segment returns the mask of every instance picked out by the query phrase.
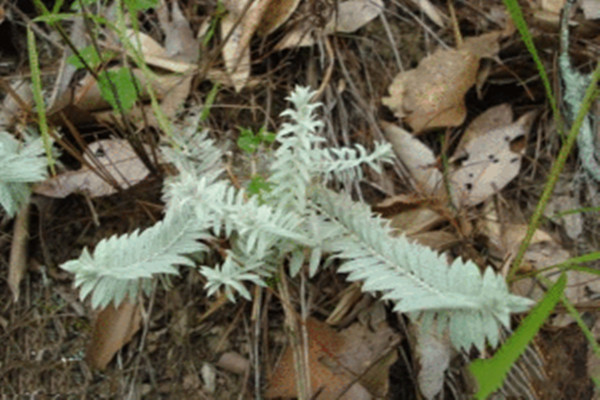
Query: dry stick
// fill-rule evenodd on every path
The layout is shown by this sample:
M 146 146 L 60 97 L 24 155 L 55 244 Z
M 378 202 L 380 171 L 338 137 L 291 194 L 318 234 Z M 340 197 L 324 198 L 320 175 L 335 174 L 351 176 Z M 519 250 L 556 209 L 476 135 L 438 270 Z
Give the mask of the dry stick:
M 135 388 L 136 378 L 138 373 L 142 355 L 146 342 L 147 335 L 149 331 L 150 316 L 151 316 L 154 306 L 155 302 L 157 285 L 156 280 L 153 284 L 149 305 L 147 311 L 143 305 L 143 299 L 140 294 L 137 300 L 140 304 L 142 317 L 144 323 L 143 326 L 142 333 L 138 349 L 138 357 L 136 358 L 133 370 L 133 374 L 131 378 L 129 397 L 133 399 L 133 395 L 135 392 Z
M 294 362 L 296 377 L 297 396 L 299 400 L 306 400 L 310 399 L 311 391 L 309 372 L 309 367 L 305 361 L 303 349 L 308 347 L 308 343 L 303 343 L 301 331 L 305 321 L 298 323 L 298 315 L 293 309 L 285 272 L 283 265 L 280 264 L 278 274 L 279 279 L 278 286 L 280 298 L 284 311 L 286 324 L 289 330 L 288 336 L 290 340 Z
M 252 312 L 251 316 L 252 332 L 251 336 L 252 344 L 252 362 L 254 365 L 254 380 L 255 398 L 260 400 L 260 349 L 260 330 L 262 310 L 263 292 L 262 287 L 258 285 L 255 285 L 254 291 Z
M 26 203 L 18 213 L 15 221 L 13 237 L 11 247 L 9 263 L 8 284 L 13 294 L 13 301 L 17 302 L 20 294 L 19 285 L 27 268 L 27 247 L 29 235 L 28 231 L 30 211 L 30 203 Z
M 578 135 L 580 129 L 592 104 L 594 98 L 597 94 L 597 84 L 600 79 L 600 62 L 591 76 L 590 84 L 587 89 L 578 114 L 570 130 L 566 140 L 560 150 L 556 160 L 552 166 L 547 183 L 530 221 L 526 235 L 520 247 L 507 277 L 509 282 L 513 279 L 522 261 L 534 234 L 538 227 L 543 215 L 544 210 L 551 197 L 559 177 Z

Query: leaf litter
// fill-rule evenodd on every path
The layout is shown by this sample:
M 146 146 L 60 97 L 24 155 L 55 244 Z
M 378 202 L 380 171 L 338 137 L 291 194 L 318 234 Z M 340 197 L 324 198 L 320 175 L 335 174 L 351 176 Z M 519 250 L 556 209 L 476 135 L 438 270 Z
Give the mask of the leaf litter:
M 446 172 L 442 163 L 442 156 L 429 148 L 423 136 L 416 136 L 438 127 L 442 128 L 462 126 L 466 117 L 464 100 L 465 92 L 475 85 L 486 85 L 476 79 L 478 75 L 488 77 L 490 73 L 482 74 L 478 67 L 482 58 L 497 58 L 499 43 L 505 33 L 493 32 L 468 39 L 454 49 L 439 49 L 420 61 L 417 68 L 398 75 L 384 101 L 411 132 L 395 124 L 385 128 L 399 157 L 407 168 L 418 195 L 413 194 L 400 201 L 404 208 L 391 218 L 397 230 L 438 249 L 454 248 L 465 239 L 444 225 L 448 221 L 447 208 L 440 207 L 446 187 L 442 177 L 447 174 L 452 200 L 459 211 L 472 214 L 482 212 L 477 218 L 491 219 L 487 208 L 491 199 L 503 201 L 507 193 L 501 190 L 518 177 L 524 153 L 529 151 L 519 139 L 527 137 L 531 115 L 525 114 L 513 123 L 511 107 L 504 103 L 495 111 L 489 110 L 473 120 L 463 133 Z M 229 83 L 238 91 L 254 89 L 249 84 L 252 61 L 249 56 L 250 40 L 257 35 L 264 39 L 274 33 L 285 38 L 294 38 L 278 48 L 296 49 L 300 44 L 311 46 L 320 43 L 321 38 L 313 36 L 314 23 L 295 23 L 294 16 L 305 11 L 306 1 L 253 2 L 278 13 L 270 13 L 255 9 L 242 18 L 243 29 L 236 33 L 238 40 L 245 41 L 228 50 L 233 56 L 223 54 Z M 172 90 L 166 89 L 160 93 L 164 106 L 173 110 L 170 115 L 176 116 L 191 92 L 190 78 L 195 72 L 197 59 L 179 60 L 171 51 L 179 46 L 198 50 L 198 41 L 191 35 L 176 34 L 173 42 L 165 41 L 164 47 L 149 35 L 140 32 L 147 62 L 158 69 L 188 75 L 175 77 L 186 84 L 171 83 Z M 324 21 L 325 33 L 353 32 L 381 15 L 384 4 L 380 2 L 338 1 L 337 22 Z M 540 229 L 534 236 L 534 244 L 526 256 L 526 266 L 532 270 L 552 265 L 571 256 L 572 250 L 561 244 L 555 233 Z M 515 252 L 525 232 L 526 220 L 510 224 L 496 221 L 481 229 L 496 257 L 505 259 Z M 447 371 L 443 352 L 434 353 L 424 364 L 438 370 L 420 369 L 418 380 L 422 394 L 428 399 L 436 395 L 443 380 L 443 371 Z M 104 366 L 135 332 L 136 313 L 129 313 L 130 317 L 114 321 L 128 321 L 133 328 L 125 334 L 118 333 L 127 322 L 105 322 L 111 332 L 122 339 L 105 339 L 118 344 L 111 350 L 101 350 L 103 362 L 91 361 Z M 97 189 L 85 182 L 90 172 L 83 168 L 79 171 L 69 171 L 86 177 L 64 181 L 65 190 L 53 188 L 61 196 L 81 190 L 97 195 L 114 193 L 115 186 L 99 184 Z M 413 2 L 440 28 L 455 17 L 443 14 L 443 5 L 420 0 Z M 569 292 L 575 302 L 589 301 L 588 291 L 595 289 L 588 276 L 572 276 L 573 287 Z M 335 357 L 321 353 L 313 363 L 328 374 L 344 376 L 339 366 L 344 353 L 340 351 Z M 117 185 L 124 188 L 143 180 L 148 172 L 144 167 L 132 174 L 128 167 L 111 171 L 125 179 Z M 201 370 L 205 388 L 210 393 L 223 384 L 208 364 L 203 364 Z M 559 220 L 571 240 L 582 240 L 581 222 L 568 222 Z M 573 194 L 557 197 L 554 212 L 565 211 L 560 206 L 572 200 L 574 209 L 579 203 Z M 187 387 L 202 391 L 199 374 L 189 373 L 184 374 Z M 247 363 L 248 358 L 241 357 L 231 369 L 244 376 L 251 368 Z M 23 111 L 13 103 L 9 112 L 1 115 L 12 124 L 17 121 L 16 114 Z M 176 3 L 172 3 L 170 12 L 173 25 L 185 15 Z M 228 2 L 230 15 L 239 17 L 244 2 Z M 586 18 L 593 18 L 593 1 L 583 1 L 581 6 Z M 165 18 L 158 16 L 164 34 L 177 31 L 177 27 L 164 25 Z M 344 330 L 330 334 L 342 343 L 347 340 Z M 518 168 L 508 168 L 506 162 L 518 157 Z M 174 90 L 178 97 L 168 105 L 165 98 Z M 186 323 L 179 333 L 183 339 L 191 328 Z M 419 351 L 422 362 L 427 357 L 421 344 Z M 228 33 L 227 22 L 221 21 L 221 30 Z M 355 346 L 367 341 L 362 334 L 356 334 L 360 339 Z M 112 121 L 104 116 L 101 121 L 112 125 Z M 376 4 L 379 8 L 368 9 L 368 4 Z M 347 84 L 341 77 L 338 88 Z M 346 12 L 344 7 L 357 7 Z M 293 367 L 286 369 L 293 376 Z M 161 10 L 169 14 L 168 6 Z M 509 140 L 501 140 L 505 133 Z

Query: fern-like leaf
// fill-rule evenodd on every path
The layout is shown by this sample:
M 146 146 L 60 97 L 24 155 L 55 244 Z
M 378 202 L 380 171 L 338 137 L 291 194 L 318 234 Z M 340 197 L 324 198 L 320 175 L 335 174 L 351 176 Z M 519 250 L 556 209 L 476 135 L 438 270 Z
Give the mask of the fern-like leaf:
M 337 223 L 346 230 L 346 235 L 335 238 L 329 246 L 343 262 L 338 272 L 347 273 L 350 281 L 364 281 L 363 290 L 371 292 L 383 292 L 383 298 L 395 302 L 395 311 L 421 314 L 425 312 L 437 314 L 449 324 L 451 341 L 458 348 L 468 348 L 474 343 L 481 351 L 486 337 L 493 345 L 497 340 L 500 324 L 509 327 L 510 312 L 523 312 L 532 304 L 531 300 L 513 295 L 509 291 L 502 277 L 487 269 L 483 276 L 475 264 L 457 259 L 449 267 L 445 257 L 424 246 L 410 242 L 404 237 L 394 238 L 390 236 L 390 229 L 380 218 L 373 216 L 368 206 L 352 202 L 346 197 L 324 189 L 314 197 L 319 210 L 329 221 Z
M 91 300 L 93 307 L 105 307 L 112 301 L 117 307 L 125 297 L 129 297 L 129 301 L 136 301 L 140 280 L 151 278 L 158 274 L 178 274 L 177 265 L 193 266 L 193 262 L 183 255 L 207 250 L 207 247 L 197 240 L 210 238 L 205 232 L 206 227 L 201 219 L 192 217 L 189 213 L 178 213 L 174 215 L 169 215 L 162 221 L 142 232 L 136 231 L 127 235 L 111 237 L 98 243 L 92 255 L 86 248 L 78 259 L 69 261 L 61 265 L 62 268 L 75 274 L 75 287 L 81 287 L 80 296 L 83 299 L 93 292 Z
M 13 216 L 28 200 L 30 195 L 30 184 L 43 180 L 46 176 L 46 160 L 43 156 L 44 152 L 42 141 L 40 138 L 29 140 L 22 144 L 7 132 L 0 132 L 0 204 L 9 216 Z

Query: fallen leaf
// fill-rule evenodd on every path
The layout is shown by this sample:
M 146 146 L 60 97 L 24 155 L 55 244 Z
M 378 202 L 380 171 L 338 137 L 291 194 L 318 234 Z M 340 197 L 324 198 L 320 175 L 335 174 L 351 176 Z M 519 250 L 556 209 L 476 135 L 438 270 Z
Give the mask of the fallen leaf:
M 436 157 L 430 149 L 418 139 L 405 130 L 394 124 L 385 123 L 384 128 L 385 134 L 390 142 L 395 153 L 408 170 L 415 182 L 416 186 L 423 194 L 428 195 L 434 194 L 439 187 L 443 177 L 441 172 L 437 168 Z
M 188 22 L 180 9 L 177 1 L 171 2 L 171 12 L 169 16 L 167 4 L 163 1 L 157 11 L 159 22 L 162 29 L 165 34 L 165 41 L 166 55 L 169 60 L 179 62 L 188 63 L 195 69 L 199 54 L 199 44 Z M 167 91 L 161 101 L 160 106 L 166 118 L 171 119 L 175 117 L 177 113 L 183 106 L 190 92 L 193 76 L 190 69 Z M 153 113 L 149 113 L 153 117 L 149 123 L 153 126 L 158 127 L 160 126 Z
M 475 138 L 467 143 L 460 149 L 460 153 L 452 157 L 453 162 L 461 158 L 457 167 L 450 173 L 449 180 L 451 184 L 453 202 L 457 207 L 464 206 L 473 206 L 481 203 L 503 188 L 517 176 L 521 165 L 521 159 L 524 153 L 525 138 L 533 121 L 534 113 L 529 113 L 524 115 L 515 122 L 500 128 L 493 129 Z
M 62 55 L 58 72 L 54 80 L 54 87 L 47 104 L 47 114 L 51 115 L 61 110 L 70 104 L 72 94 L 70 88 L 73 77 L 77 71 L 77 67 L 68 62 L 69 57 L 74 54 L 71 47 L 68 45 Z M 84 49 L 88 43 L 89 37 L 85 33 L 85 27 L 83 14 L 72 17 L 69 33 L 69 40 L 73 48 L 80 50 Z
M 305 320 L 308 336 L 308 357 L 312 395 L 319 393 L 318 400 L 332 400 L 336 399 L 355 400 L 372 399 L 366 389 L 357 383 L 353 383 L 353 378 L 344 371 L 333 371 L 320 360 L 326 357 L 335 357 L 343 346 L 343 337 L 327 325 L 312 318 Z M 274 398 L 281 397 L 286 398 L 297 397 L 296 380 L 292 350 L 289 346 L 284 353 L 279 364 L 269 379 L 269 386 L 264 394 L 264 398 Z
M 415 350 L 420 367 L 417 378 L 419 384 L 419 388 L 424 397 L 429 400 L 433 399 L 442 391 L 445 379 L 445 373 L 449 366 L 452 352 L 452 347 L 447 333 L 443 334 L 436 334 L 435 325 L 427 329 L 416 328 L 417 332 Z
M 331 15 L 324 30 L 324 34 L 333 34 L 337 32 L 343 32 L 348 33 L 356 31 L 380 15 L 384 8 L 384 4 L 382 0 L 351 0 L 343 2 L 335 2 L 339 9 L 330 11 L 323 14 Z M 315 28 L 313 23 L 308 19 L 303 19 L 292 28 L 275 46 L 275 50 L 279 51 L 285 49 L 311 46 L 315 44 L 313 33 Z
M 421 61 L 416 69 L 402 72 L 396 76 L 388 89 L 391 96 L 382 98 L 382 103 L 390 108 L 398 118 L 403 118 L 416 133 L 428 129 L 462 125 L 466 116 L 466 109 L 464 103 L 464 95 L 475 84 L 481 57 L 494 57 L 499 50 L 498 40 L 502 36 L 502 32 L 492 32 L 476 37 L 468 38 L 464 41 L 463 45 L 456 49 L 439 49 Z
M 314 27 L 307 18 L 298 22 L 294 28 L 285 34 L 285 36 L 278 42 L 274 48 L 275 51 L 280 51 L 285 49 L 307 47 L 313 46 L 315 43 L 313 36 Z
M 170 56 L 166 48 L 164 47 L 148 35 L 142 32 L 135 32 L 134 30 L 128 29 L 126 32 L 127 37 L 135 44 L 139 42 L 140 49 L 144 57 L 144 61 L 148 64 L 169 71 L 179 73 L 188 73 L 198 67 L 195 63 L 182 61 Z
M 346 33 L 350 33 L 355 31 L 367 24 L 379 15 L 384 10 L 384 5 L 382 0 L 347 0 L 349 1 L 339 2 L 337 12 L 332 13 L 332 16 L 326 25 L 325 32 L 332 34 L 337 32 Z
M 117 351 L 130 341 L 135 334 L 140 329 L 141 317 L 141 311 L 139 305 L 135 305 L 125 301 L 116 309 L 112 303 L 98 314 L 93 325 L 91 340 L 88 346 L 85 359 L 89 365 L 100 370 L 104 370 Z
M 438 252 L 443 252 L 460 243 L 462 241 L 456 235 L 450 232 L 439 230 L 435 231 L 424 232 L 413 234 L 408 238 L 424 246 L 429 247 L 433 249 Z
M 217 377 L 215 368 L 210 364 L 205 362 L 202 366 L 201 369 L 202 380 L 204 384 L 204 389 L 209 393 L 213 394 L 216 389 L 216 381 Z
M 517 251 L 527 232 L 528 224 L 510 222 L 512 216 L 506 216 L 507 222 L 500 224 L 494 212 L 489 212 L 479 224 L 480 232 L 488 237 L 490 253 L 495 257 L 501 259 L 510 259 Z M 539 228 L 534 233 L 530 244 L 523 258 L 522 268 L 532 272 L 543 270 L 549 267 L 563 263 L 571 258 L 571 253 L 564 248 L 549 234 Z M 594 292 L 600 293 L 600 280 L 598 276 L 575 270 L 570 270 L 566 272 L 568 282 L 564 292 L 566 296 L 572 303 L 577 304 L 590 300 L 590 294 Z M 516 294 L 527 297 L 537 301 L 541 299 L 545 293 L 539 284 L 539 279 L 524 278 L 516 281 L 511 285 L 511 290 Z M 566 313 L 555 316 L 550 322 L 553 326 L 562 327 L 574 322 L 571 316 Z M 554 282 L 561 274 L 556 268 L 541 273 L 541 275 Z
M 10 86 L 0 108 L 0 130 L 8 131 L 21 115 L 31 110 L 34 104 L 33 95 L 29 81 L 25 80 L 17 80 L 10 85 Z
M 583 232 L 583 226 L 584 222 L 582 214 L 579 212 L 563 214 L 563 213 L 572 210 L 581 208 L 581 205 L 574 196 L 567 194 L 555 194 L 551 199 L 543 213 L 547 217 L 553 217 L 554 214 L 562 214 L 560 217 L 556 218 L 555 222 L 558 222 L 564 229 L 568 237 L 573 240 L 577 240 Z
M 424 206 L 422 206 L 417 208 L 411 209 L 397 214 L 391 219 L 390 226 L 398 230 L 398 234 L 403 234 L 408 236 L 427 231 L 435 227 L 445 221 L 445 218 L 438 213 Z
M 239 8 L 240 1 L 237 5 L 232 6 L 235 2 L 228 2 L 225 5 L 229 12 L 221 21 L 221 37 L 224 41 L 229 35 L 229 37 L 222 50 L 226 70 L 236 91 L 239 92 L 245 87 L 250 75 L 251 60 L 250 55 L 250 42 L 259 27 L 263 17 L 270 4 L 271 0 L 257 0 L 252 2 L 245 15 L 240 14 L 245 7 Z M 242 21 L 236 26 L 237 21 L 242 17 Z
M 297 7 L 301 0 L 271 0 L 269 7 L 269 12 L 265 13 L 260 25 L 257 30 L 257 34 L 261 36 L 266 36 L 273 32 L 288 20 Z
M 243 375 L 250 367 L 250 361 L 238 353 L 230 351 L 222 354 L 216 364 L 216 366 L 222 368 L 227 371 L 240 375 Z
M 437 25 L 442 28 L 445 26 L 444 21 L 440 13 L 436 7 L 428 0 L 413 0 L 413 1 L 429 19 Z
M 560 13 L 565 4 L 566 0 L 540 0 L 540 6 L 542 10 L 553 13 L 557 14 L 561 14 Z
M 513 114 L 511 106 L 507 103 L 504 103 L 497 106 L 491 107 L 473 119 L 464 132 L 456 148 L 453 158 L 464 156 L 464 151 L 466 144 L 477 138 L 486 136 L 491 131 L 505 127 L 513 122 Z
M 583 11 L 585 18 L 588 20 L 600 19 L 600 1 L 596 0 L 582 0 L 580 5 Z
M 98 169 L 111 179 L 122 189 L 126 189 L 140 182 L 148 176 L 149 171 L 128 142 L 123 139 L 104 139 L 88 144 L 88 153 L 84 154 L 84 159 L 91 165 Z M 92 197 L 98 197 L 110 195 L 116 193 L 117 189 L 84 164 L 79 170 L 63 172 L 32 187 L 35 193 L 57 198 L 63 198 L 75 192 L 86 192 Z M 94 155 L 95 163 L 89 153 Z M 150 149 L 146 147 L 148 154 Z
M 373 332 L 364 324 L 356 322 L 339 333 L 343 338 L 343 344 L 339 350 L 335 360 L 329 360 L 332 369 L 349 371 L 369 393 L 378 398 L 385 398 L 388 393 L 389 379 L 389 368 L 397 359 L 397 353 L 394 346 L 400 341 L 399 335 L 392 330 L 385 320 L 375 326 Z

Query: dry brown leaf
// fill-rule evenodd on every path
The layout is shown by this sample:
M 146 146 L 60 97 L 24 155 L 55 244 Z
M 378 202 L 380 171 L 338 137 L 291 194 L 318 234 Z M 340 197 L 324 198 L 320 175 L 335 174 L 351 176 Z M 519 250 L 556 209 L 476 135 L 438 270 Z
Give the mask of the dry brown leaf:
M 384 10 L 384 5 L 382 0 L 350 0 L 345 2 L 337 2 L 338 8 L 337 12 L 333 11 L 324 31 L 325 34 L 333 34 L 337 32 L 353 32 L 359 29 L 377 17 Z M 281 39 L 275 47 L 275 51 L 291 48 L 305 47 L 314 45 L 315 41 L 312 34 L 314 30 L 314 25 L 308 18 L 301 21 Z
M 171 11 L 169 14 L 167 3 L 163 0 L 160 7 L 157 10 L 157 14 L 161 28 L 165 35 L 165 47 L 167 56 L 173 59 L 194 64 L 199 56 L 199 44 L 194 35 L 189 23 L 180 8 L 178 2 L 171 2 Z
M 334 372 L 321 361 L 324 357 L 336 356 L 343 346 L 343 337 L 327 325 L 310 317 L 306 322 L 306 327 L 308 335 L 308 352 L 311 388 L 312 394 L 319 392 L 319 400 L 332 400 L 337 399 L 356 400 L 371 399 L 364 396 L 369 394 L 359 383 L 352 384 L 353 378 L 344 371 Z M 269 379 L 269 386 L 264 395 L 265 398 L 274 398 L 281 397 L 286 398 L 297 397 L 296 381 L 292 349 L 288 346 L 279 364 Z
M 190 64 L 195 70 L 199 52 L 199 44 L 179 6 L 177 1 L 172 2 L 171 11 L 169 16 L 167 4 L 163 1 L 161 5 L 157 10 L 158 18 L 162 29 L 165 34 L 165 40 L 166 56 L 172 61 L 186 63 Z M 174 118 L 179 110 L 184 104 L 190 92 L 193 76 L 188 69 L 188 73 L 178 78 L 180 78 L 165 94 L 161 101 L 160 106 L 165 116 L 169 119 Z M 151 125 L 158 127 L 159 123 L 153 113 L 149 113 L 152 116 Z
M 122 139 L 104 139 L 89 144 L 87 148 L 101 166 L 100 171 L 104 171 L 120 188 L 125 189 L 137 184 L 148 176 L 149 171 L 126 140 Z M 108 196 L 117 192 L 116 188 L 98 175 L 85 165 L 80 170 L 63 172 L 32 187 L 35 193 L 57 198 L 63 198 L 74 192 L 85 192 L 92 197 Z M 97 167 L 87 152 L 84 157 L 91 166 Z M 148 153 L 149 147 L 145 147 Z
M 428 199 L 410 192 L 409 194 L 399 194 L 385 199 L 372 207 L 374 211 L 381 214 L 384 218 L 388 218 L 402 212 L 419 207 L 421 205 L 430 203 Z
M 557 194 L 552 197 L 544 211 L 544 215 L 547 217 L 552 217 L 553 215 L 580 208 L 582 206 L 577 199 L 572 195 L 567 193 L 568 194 Z M 562 225 L 568 237 L 573 240 L 577 240 L 583 231 L 583 225 L 584 223 L 582 214 L 578 212 L 576 213 L 571 213 L 562 215 L 554 221 Z
M 325 27 L 325 32 L 332 34 L 337 32 L 346 33 L 350 33 L 355 31 L 367 24 L 375 18 L 382 12 L 384 5 L 382 0 L 350 0 L 342 2 L 338 2 L 338 8 L 337 12 L 332 13 L 332 17 Z
M 557 14 L 561 14 L 560 13 L 566 2 L 566 0 L 539 0 L 540 8 L 545 11 Z
M 130 341 L 135 334 L 140 329 L 141 317 L 141 313 L 140 306 L 124 301 L 117 309 L 111 304 L 98 314 L 93 325 L 92 332 L 92 337 L 87 349 L 86 356 L 86 360 L 91 367 L 104 370 L 117 351 Z
M 7 130 L 13 125 L 22 114 L 32 109 L 34 104 L 33 95 L 29 81 L 25 80 L 18 80 L 10 85 L 10 88 L 0 107 L 0 129 Z
M 47 114 L 50 115 L 62 109 L 70 104 L 72 94 L 70 88 L 73 77 L 77 71 L 77 67 L 68 62 L 69 57 L 73 55 L 73 51 L 71 47 L 67 46 L 61 57 L 60 65 L 54 81 L 54 87 L 47 104 Z M 77 49 L 83 49 L 89 42 L 89 37 L 85 33 L 84 15 L 78 15 L 73 17 L 69 32 L 69 39 L 72 46 Z
M 268 35 L 277 29 L 287 21 L 295 10 L 300 2 L 300 0 L 271 0 L 269 7 L 269 11 L 264 14 L 262 21 L 257 30 L 257 34 L 261 36 L 266 36 Z
M 418 189 L 425 195 L 430 195 L 436 192 L 442 181 L 442 173 L 437 168 L 436 157 L 430 149 L 418 139 L 408 132 L 395 124 L 385 123 L 384 128 L 387 137 L 391 144 L 394 151 L 397 156 L 407 168 L 415 182 Z
M 521 160 L 525 147 L 525 137 L 529 130 L 534 117 L 534 113 L 528 113 L 509 125 L 489 131 L 484 135 L 479 136 L 465 144 L 461 150 L 461 154 L 457 154 L 453 159 L 462 158 L 457 167 L 451 173 L 449 179 L 452 186 L 452 195 L 454 204 L 458 207 L 463 206 L 473 206 L 479 204 L 498 192 L 517 176 L 521 165 Z
M 417 378 L 420 391 L 426 399 L 433 399 L 440 393 L 443 388 L 445 377 L 445 373 L 449 366 L 452 353 L 452 347 L 447 333 L 443 334 L 436 334 L 437 330 L 435 324 L 429 329 L 425 330 L 417 327 L 416 343 L 415 348 L 416 353 L 420 367 Z
M 383 104 L 389 107 L 397 117 L 402 118 L 408 123 L 415 132 L 441 127 L 461 125 L 466 117 L 466 109 L 464 103 L 464 96 L 476 81 L 480 58 L 495 56 L 499 50 L 498 41 L 502 34 L 501 32 L 493 32 L 479 36 L 466 39 L 463 45 L 457 49 L 439 49 L 431 55 L 422 60 L 416 69 L 403 72 L 397 75 L 388 89 L 391 96 L 382 98 Z
M 223 41 L 229 34 L 229 38 L 223 47 L 223 57 L 227 74 L 231 85 L 239 92 L 245 85 L 250 75 L 250 64 L 251 62 L 249 45 L 244 48 L 239 45 L 242 32 L 242 25 L 235 26 L 238 17 L 233 14 L 227 14 L 221 21 L 221 36 Z
M 581 7 L 583 11 L 585 18 L 588 20 L 600 19 L 600 1 L 596 0 L 581 0 Z
M 481 233 L 488 236 L 490 252 L 496 257 L 502 259 L 511 259 L 510 255 L 516 253 L 526 234 L 528 226 L 524 223 L 499 223 L 494 213 L 490 212 L 479 224 Z M 524 256 L 522 266 L 532 272 L 537 271 L 566 262 L 572 255 L 558 243 L 545 231 L 538 229 L 534 234 L 530 244 Z M 570 270 L 566 272 L 568 282 L 564 292 L 568 299 L 575 304 L 590 301 L 590 292 L 600 293 L 600 277 L 575 270 Z M 544 293 L 537 279 L 526 278 L 518 280 L 512 284 L 511 289 L 516 294 L 538 300 L 542 298 Z M 553 326 L 560 327 L 568 325 L 574 321 L 569 314 L 559 314 L 550 321 Z M 553 282 L 561 275 L 557 269 L 551 269 L 541 274 Z M 512 219 L 507 215 L 507 219 Z
M 465 130 L 456 148 L 453 158 L 464 156 L 464 149 L 466 144 L 477 138 L 485 136 L 492 130 L 499 129 L 511 124 L 513 121 L 513 114 L 511 106 L 507 103 L 504 103 L 497 106 L 491 107 L 475 118 L 473 120 Z
M 222 368 L 235 374 L 242 375 L 250 368 L 250 361 L 238 353 L 231 351 L 222 354 L 216 364 L 217 367 Z
M 461 239 L 451 232 L 443 231 L 438 230 L 438 231 L 423 232 L 421 233 L 411 235 L 410 239 L 424 246 L 429 247 L 439 252 L 443 252 L 447 250 L 461 242 Z
M 426 231 L 428 231 L 446 220 L 446 219 L 436 212 L 422 205 L 421 207 L 404 211 L 392 217 L 390 225 L 395 229 L 397 229 L 399 234 L 404 234 L 408 236 Z
M 149 65 L 161 68 L 168 71 L 179 73 L 188 73 L 198 67 L 195 63 L 179 60 L 170 56 L 165 48 L 148 35 L 142 32 L 137 33 L 132 30 L 127 30 L 127 35 L 132 42 L 136 44 L 139 37 L 141 51 L 144 56 L 144 61 Z
M 280 51 L 286 49 L 294 48 L 309 47 L 315 44 L 313 36 L 314 26 L 307 20 L 302 20 L 277 43 L 275 47 L 275 51 Z
M 252 2 L 246 13 L 242 17 L 241 12 L 245 7 L 239 7 L 244 2 L 228 2 L 225 5 L 229 12 L 221 22 L 221 33 L 222 41 L 229 37 L 222 50 L 226 70 L 237 93 L 245 87 L 250 75 L 251 60 L 250 55 L 250 42 L 259 27 L 263 17 L 269 6 L 272 0 L 257 0 Z M 239 18 L 243 20 L 236 26 L 235 25 Z
M 427 17 L 437 25 L 442 28 L 445 26 L 442 16 L 436 7 L 428 0 L 413 0 L 413 1 Z
M 396 361 L 397 357 L 395 346 L 400 340 L 399 335 L 392 330 L 385 320 L 376 325 L 373 332 L 367 326 L 357 322 L 339 333 L 343 338 L 343 344 L 339 351 L 335 360 L 327 360 L 334 370 L 343 369 L 351 372 L 353 376 L 358 377 L 361 385 L 377 398 L 385 398 L 388 392 L 389 376 L 389 368 Z

